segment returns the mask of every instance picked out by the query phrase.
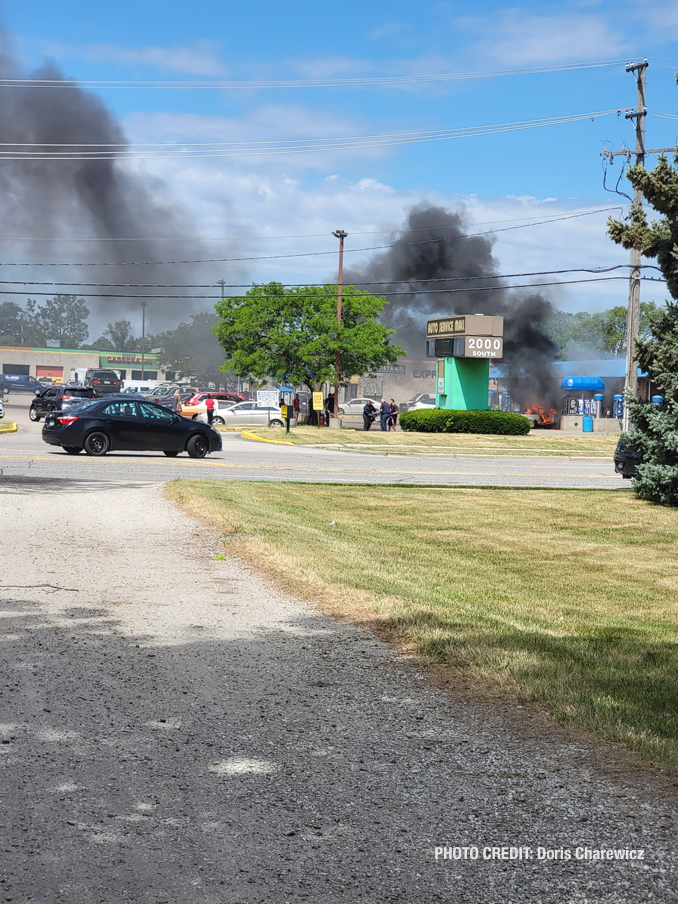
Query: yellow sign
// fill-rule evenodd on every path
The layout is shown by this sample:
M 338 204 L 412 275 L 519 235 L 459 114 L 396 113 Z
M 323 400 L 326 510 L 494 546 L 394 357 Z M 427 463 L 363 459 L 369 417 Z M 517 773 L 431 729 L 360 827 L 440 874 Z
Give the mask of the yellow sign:
M 283 405 L 281 407 L 281 415 L 283 418 L 287 418 L 287 406 Z
M 323 397 L 321 392 L 313 392 L 313 411 L 320 411 L 324 409 Z

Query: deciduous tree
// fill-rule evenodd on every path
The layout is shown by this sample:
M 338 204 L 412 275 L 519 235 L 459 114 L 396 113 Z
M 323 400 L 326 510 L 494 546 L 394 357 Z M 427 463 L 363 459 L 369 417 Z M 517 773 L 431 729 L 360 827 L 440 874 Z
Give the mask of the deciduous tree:
M 385 300 L 348 286 L 343 291 L 342 322 L 339 330 L 336 319 L 337 287 L 333 285 L 288 288 L 279 283 L 273 282 L 265 285 L 256 285 L 243 296 L 222 299 L 215 307 L 220 319 L 214 331 L 228 358 L 223 369 L 233 368 L 239 376 L 252 375 L 258 379 L 271 378 L 277 381 L 289 380 L 295 386 L 305 385 L 318 390 L 326 380 L 333 384 L 337 377 L 335 363 L 338 350 L 340 360 L 339 385 L 346 385 L 352 376 L 372 373 L 405 353 L 403 348 L 389 344 L 395 332 L 378 323 L 377 319 L 385 304 Z

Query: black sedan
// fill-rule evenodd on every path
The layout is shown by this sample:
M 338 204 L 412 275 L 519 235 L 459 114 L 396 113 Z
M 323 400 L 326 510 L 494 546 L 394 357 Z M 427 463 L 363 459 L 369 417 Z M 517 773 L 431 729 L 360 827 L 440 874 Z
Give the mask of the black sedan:
M 107 398 L 86 402 L 65 412 L 52 412 L 47 415 L 42 432 L 43 440 L 49 444 L 62 446 L 69 454 L 77 454 L 84 449 L 88 455 L 101 456 L 110 451 L 160 451 L 173 458 L 185 450 L 191 458 L 203 458 L 207 453 L 221 450 L 221 437 L 215 430 L 207 425 L 179 416 L 156 404 L 119 397 L 113 400 Z

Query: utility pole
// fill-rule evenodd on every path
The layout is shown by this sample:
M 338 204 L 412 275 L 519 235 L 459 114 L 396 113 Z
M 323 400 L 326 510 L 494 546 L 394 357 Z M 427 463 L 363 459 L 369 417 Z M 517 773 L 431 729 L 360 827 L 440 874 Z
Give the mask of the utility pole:
M 222 300 L 224 299 L 225 295 L 225 281 L 223 278 L 219 280 L 217 280 L 215 284 L 221 287 L 221 294 Z
M 144 381 L 145 363 L 145 314 L 148 303 L 147 301 L 141 301 L 140 305 L 142 308 L 142 326 L 141 349 L 141 380 Z
M 338 280 L 337 287 L 337 325 L 338 327 L 337 336 L 338 341 L 341 327 L 342 312 L 343 265 L 344 241 L 348 234 L 342 230 L 333 231 L 333 236 L 337 237 L 340 243 L 339 248 Z M 339 348 L 337 348 L 335 364 L 334 409 L 334 417 L 337 418 L 339 405 L 338 399 L 339 393 L 340 363 L 340 353 Z
M 646 72 L 649 62 L 645 59 L 638 64 L 630 63 L 626 65 L 626 71 L 633 74 L 637 84 L 637 99 L 636 110 L 627 112 L 625 118 L 635 120 L 636 140 L 635 153 L 625 147 L 622 151 L 611 151 L 605 148 L 600 156 L 608 158 L 612 165 L 615 156 L 624 156 L 628 162 L 634 153 L 636 165 L 644 165 L 646 154 L 659 154 L 675 152 L 675 147 L 645 149 L 645 119 L 647 114 L 646 101 Z M 635 340 L 639 332 L 640 310 L 640 281 L 641 251 L 632 248 L 629 277 L 629 288 L 627 320 L 627 340 L 625 378 L 625 390 L 637 395 L 637 365 L 634 360 L 635 348 Z M 642 193 L 635 188 L 633 206 L 641 206 L 643 201 Z M 624 403 L 623 430 L 629 430 L 628 406 Z
M 629 274 L 629 291 L 627 321 L 627 338 L 625 380 L 625 394 L 632 393 L 635 398 L 637 394 L 637 365 L 634 359 L 635 351 L 635 340 L 639 331 L 640 309 L 640 281 L 641 251 L 634 248 L 631 252 L 631 266 Z M 627 64 L 626 71 L 633 74 L 637 84 L 637 103 L 635 112 L 627 112 L 625 119 L 635 119 L 636 140 L 635 157 L 635 165 L 643 165 L 645 160 L 646 78 L 648 63 L 646 59 L 637 64 Z M 628 405 L 625 400 L 623 412 L 623 430 L 629 430 L 629 422 Z M 634 206 L 641 206 L 643 202 L 643 195 L 637 187 L 634 192 Z

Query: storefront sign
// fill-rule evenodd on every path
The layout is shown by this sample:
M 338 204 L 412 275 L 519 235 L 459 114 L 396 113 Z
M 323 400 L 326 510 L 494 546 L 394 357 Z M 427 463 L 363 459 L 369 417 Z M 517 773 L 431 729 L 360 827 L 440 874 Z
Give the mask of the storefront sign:
M 313 411 L 322 411 L 324 407 L 323 400 L 323 396 L 321 392 L 313 392 Z

